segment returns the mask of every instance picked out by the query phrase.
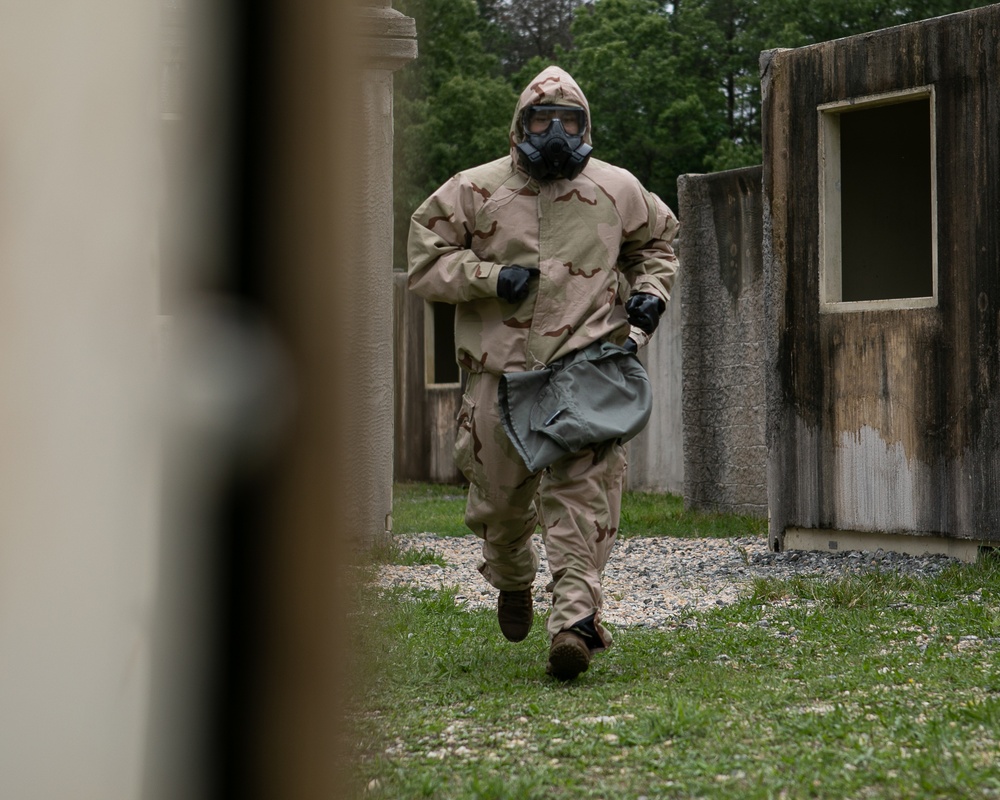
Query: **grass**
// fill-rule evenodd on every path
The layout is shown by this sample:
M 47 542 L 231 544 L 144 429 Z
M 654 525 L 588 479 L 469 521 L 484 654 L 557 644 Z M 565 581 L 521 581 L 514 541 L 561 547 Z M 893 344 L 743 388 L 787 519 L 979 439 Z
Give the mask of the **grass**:
M 463 610 L 450 591 L 365 590 L 372 623 L 357 627 L 358 675 L 364 675 L 352 713 L 356 751 L 354 783 L 346 795 L 367 798 L 466 800 L 529 800 L 694 798 L 1000 798 L 1000 564 L 988 558 L 975 565 L 953 565 L 935 578 L 921 579 L 890 573 L 826 579 L 756 580 L 738 604 L 681 618 L 668 629 L 617 628 L 614 648 L 597 656 L 590 670 L 566 685 L 544 675 L 546 644 L 543 619 L 538 618 L 527 640 L 514 646 L 500 637 L 493 612 Z
M 370 561 L 374 564 L 390 564 L 406 566 L 427 565 L 433 564 L 444 567 L 448 566 L 447 561 L 441 556 L 426 548 L 407 547 L 400 538 L 393 536 L 385 536 L 377 539 L 369 555 Z
M 834 591 L 815 581 L 773 582 L 769 589 L 783 592 L 779 606 L 753 595 L 735 606 L 688 617 L 671 630 L 618 629 L 615 646 L 572 684 L 559 684 L 544 676 L 545 638 L 541 619 L 523 644 L 509 645 L 498 634 L 492 612 L 463 612 L 449 592 L 418 594 L 397 590 L 377 599 L 379 621 L 362 648 L 374 675 L 357 718 L 358 786 L 371 786 L 364 796 L 392 798 L 597 798 L 1000 797 L 1000 576 L 996 567 L 956 566 L 940 577 L 924 582 L 891 576 L 844 579 Z M 843 602 L 845 596 L 874 598 L 876 589 L 896 600 L 890 605 Z
M 728 515 L 685 510 L 682 499 L 676 495 L 646 492 L 626 492 L 623 497 L 619 536 L 623 538 L 659 536 L 686 537 L 731 537 L 767 535 L 767 520 L 746 516 Z M 439 484 L 399 483 L 394 486 L 393 527 L 396 534 L 431 532 L 446 536 L 463 536 L 469 533 L 463 522 L 466 487 Z
M 670 494 L 643 492 L 626 492 L 623 497 L 620 530 L 619 534 L 622 538 L 635 537 L 667 536 L 679 538 L 723 538 L 753 536 L 763 536 L 767 534 L 767 520 L 749 516 L 709 513 L 684 509 L 683 498 Z
M 461 486 L 420 483 L 398 483 L 394 485 L 393 508 L 393 532 L 399 534 L 433 532 L 443 536 L 463 536 L 471 532 L 464 525 L 463 518 L 467 489 Z

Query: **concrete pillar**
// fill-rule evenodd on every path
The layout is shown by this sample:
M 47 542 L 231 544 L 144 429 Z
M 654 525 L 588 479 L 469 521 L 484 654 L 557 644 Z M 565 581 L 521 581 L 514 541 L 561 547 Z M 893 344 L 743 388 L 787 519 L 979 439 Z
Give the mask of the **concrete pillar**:
M 345 255 L 356 279 L 352 281 L 352 337 L 357 354 L 352 380 L 359 399 L 364 398 L 366 414 L 356 420 L 357 427 L 353 434 L 359 444 L 353 468 L 346 475 L 349 482 L 347 496 L 356 498 L 365 507 L 358 510 L 367 522 L 365 530 L 377 533 L 391 529 L 394 432 L 393 385 L 393 154 L 393 72 L 417 56 L 415 21 L 392 9 L 388 0 L 367 0 L 360 10 L 361 54 L 361 100 L 359 127 L 362 133 L 361 174 L 356 210 L 357 250 Z

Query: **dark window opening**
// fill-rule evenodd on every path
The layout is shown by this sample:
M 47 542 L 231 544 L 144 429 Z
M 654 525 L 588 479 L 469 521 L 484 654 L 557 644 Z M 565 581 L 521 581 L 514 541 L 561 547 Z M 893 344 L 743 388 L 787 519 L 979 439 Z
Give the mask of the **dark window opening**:
M 841 302 L 927 297 L 934 295 L 933 220 L 931 113 L 930 97 L 839 113 L 840 164 L 841 278 Z
M 452 304 L 433 302 L 429 307 L 433 317 L 431 356 L 433 360 L 432 383 L 439 384 L 460 383 L 459 366 L 456 361 L 454 328 L 455 320 L 455 308 Z

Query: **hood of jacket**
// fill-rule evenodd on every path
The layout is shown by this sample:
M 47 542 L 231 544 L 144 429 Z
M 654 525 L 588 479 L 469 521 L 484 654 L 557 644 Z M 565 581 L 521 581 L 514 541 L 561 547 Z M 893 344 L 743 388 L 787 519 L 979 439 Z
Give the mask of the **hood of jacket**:
M 531 105 L 553 105 L 576 106 L 584 108 L 587 118 L 587 127 L 582 140 L 592 146 L 592 123 L 589 105 L 582 90 L 569 73 L 557 66 L 549 66 L 532 79 L 520 95 L 510 128 L 510 142 L 511 154 L 517 164 L 516 145 L 522 141 L 524 137 L 522 122 L 523 111 Z

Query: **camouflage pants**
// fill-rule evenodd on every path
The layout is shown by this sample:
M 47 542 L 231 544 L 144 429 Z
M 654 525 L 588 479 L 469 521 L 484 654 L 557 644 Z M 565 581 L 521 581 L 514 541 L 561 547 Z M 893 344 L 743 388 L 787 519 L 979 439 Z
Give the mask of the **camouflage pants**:
M 521 590 L 533 585 L 539 559 L 529 539 L 540 523 L 554 585 L 552 611 L 547 625 L 549 637 L 593 616 L 595 628 L 605 647 L 611 644 L 611 634 L 599 623 L 603 604 L 601 576 L 611 552 L 618 528 L 625 463 L 624 448 L 616 443 L 566 456 L 540 473 L 530 473 L 500 424 L 497 400 L 498 375 L 470 374 L 459 417 L 455 452 L 456 464 L 470 483 L 465 523 L 483 541 L 481 573 L 491 585 L 501 590 Z

